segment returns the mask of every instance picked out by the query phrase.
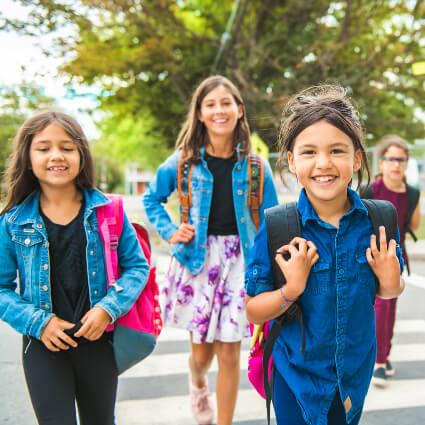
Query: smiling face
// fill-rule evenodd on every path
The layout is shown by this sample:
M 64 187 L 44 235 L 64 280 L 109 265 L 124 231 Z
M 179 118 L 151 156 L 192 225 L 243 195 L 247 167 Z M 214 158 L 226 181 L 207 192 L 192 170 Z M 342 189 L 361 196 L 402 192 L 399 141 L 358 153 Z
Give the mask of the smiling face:
M 202 123 L 203 121 L 211 141 L 215 137 L 227 137 L 232 138 L 234 130 L 237 124 L 238 120 L 243 114 L 243 109 L 242 105 L 238 105 L 229 90 L 220 84 L 219 86 L 209 92 L 202 100 L 198 114 L 198 118 Z
M 311 125 L 298 134 L 294 142 L 292 153 L 288 151 L 288 160 L 290 171 L 296 175 L 299 182 L 305 189 L 309 200 L 316 209 L 331 202 L 340 202 L 343 206 L 347 198 L 347 188 L 352 178 L 354 172 L 359 171 L 361 164 L 361 154 L 360 150 L 355 151 L 353 143 L 349 136 L 334 126 L 323 120 Z
M 60 125 L 52 123 L 39 132 L 35 134 L 32 140 L 29 153 L 32 171 L 38 180 L 42 189 L 48 188 L 59 188 L 63 189 L 71 185 L 75 185 L 75 180 L 79 173 L 80 169 L 80 155 L 76 144 Z
M 397 146 L 392 145 L 384 152 L 384 157 L 379 159 L 379 167 L 383 174 L 384 182 L 388 182 L 390 186 L 397 186 L 402 184 L 406 170 L 408 162 L 408 156 L 405 150 Z

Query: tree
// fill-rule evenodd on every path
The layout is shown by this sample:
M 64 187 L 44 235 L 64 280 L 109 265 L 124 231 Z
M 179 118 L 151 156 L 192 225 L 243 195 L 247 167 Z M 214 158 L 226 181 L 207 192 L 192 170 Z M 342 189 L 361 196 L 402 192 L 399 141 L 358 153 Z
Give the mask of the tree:
M 411 75 L 411 64 L 425 57 L 425 47 L 422 41 L 425 35 L 425 8 L 423 0 L 349 0 L 333 2 L 329 0 L 221 0 L 81 0 L 81 3 L 50 0 L 39 0 L 27 22 L 11 22 L 4 20 L 4 28 L 12 28 L 36 34 L 40 31 L 51 31 L 67 22 L 73 27 L 76 35 L 58 39 L 57 47 L 67 60 L 63 68 L 73 81 L 102 88 L 99 95 L 101 107 L 115 126 L 105 123 L 106 138 L 121 140 L 123 129 L 132 127 L 130 156 L 134 156 L 138 134 L 142 145 L 155 150 L 164 145 L 161 155 L 173 146 L 194 87 L 207 75 L 217 71 L 231 78 L 240 89 L 245 100 L 251 128 L 272 147 L 275 142 L 282 108 L 289 96 L 306 87 L 321 82 L 338 82 L 347 87 L 358 102 L 370 142 L 387 133 L 397 133 L 411 141 L 423 135 L 423 124 L 415 114 L 415 110 L 425 108 L 425 92 L 421 79 Z M 31 0 L 21 0 L 21 4 L 32 5 Z M 141 159 L 146 153 L 145 148 L 140 154 Z
M 3 175 L 5 169 L 12 149 L 13 140 L 16 134 L 18 129 L 23 123 L 29 114 L 40 108 L 43 109 L 53 104 L 53 99 L 45 96 L 39 88 L 33 87 L 29 87 L 26 83 L 21 86 L 10 88 L 0 88 L 0 103 L 1 107 L 0 120 L 0 174 Z

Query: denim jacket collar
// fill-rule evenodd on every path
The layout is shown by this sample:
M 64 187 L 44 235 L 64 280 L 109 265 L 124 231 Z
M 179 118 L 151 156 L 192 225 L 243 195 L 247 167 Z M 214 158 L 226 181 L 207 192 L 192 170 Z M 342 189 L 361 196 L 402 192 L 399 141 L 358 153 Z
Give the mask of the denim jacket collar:
M 242 144 L 240 143 L 239 143 L 236 148 L 237 160 L 238 161 L 239 161 L 243 158 L 241 158 L 241 153 L 242 149 L 241 148 Z M 200 150 L 201 158 L 204 162 L 205 148 L 206 147 L 201 147 Z
M 305 226 L 306 222 L 310 220 L 318 222 L 322 222 L 322 221 L 314 209 L 307 196 L 304 187 L 300 194 L 298 202 L 298 209 L 300 213 L 301 218 L 302 226 Z M 352 214 L 354 211 L 358 211 L 363 214 L 368 215 L 367 210 L 360 198 L 358 194 L 352 189 L 348 187 L 347 189 L 347 193 L 352 205 L 349 211 L 346 215 Z
M 12 210 L 8 219 L 8 222 L 19 225 L 24 225 L 30 223 L 38 223 L 41 219 L 39 213 L 39 199 L 40 191 L 34 191 L 21 203 Z M 86 207 L 86 217 L 91 214 L 92 210 L 102 205 L 109 203 L 111 201 L 102 193 L 98 189 L 83 190 Z

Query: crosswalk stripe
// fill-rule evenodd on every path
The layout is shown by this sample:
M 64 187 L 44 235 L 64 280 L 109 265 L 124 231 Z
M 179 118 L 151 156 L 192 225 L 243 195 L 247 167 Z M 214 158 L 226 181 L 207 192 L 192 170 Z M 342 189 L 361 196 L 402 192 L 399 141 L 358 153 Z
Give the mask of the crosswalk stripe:
M 411 273 L 411 275 L 406 277 L 405 278 L 406 283 L 410 285 L 412 285 L 418 287 L 422 289 L 425 289 L 425 277 L 414 273 Z
M 396 320 L 394 331 L 395 334 L 408 333 L 425 333 L 425 320 Z

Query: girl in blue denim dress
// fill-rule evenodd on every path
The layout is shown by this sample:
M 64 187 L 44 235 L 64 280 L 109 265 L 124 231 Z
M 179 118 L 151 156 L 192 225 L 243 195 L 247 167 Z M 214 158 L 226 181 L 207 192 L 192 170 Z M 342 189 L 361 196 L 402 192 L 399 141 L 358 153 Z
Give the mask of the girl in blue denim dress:
M 295 174 L 302 188 L 297 204 L 302 228 L 302 236 L 294 238 L 289 244 L 281 247 L 273 257 L 288 282 L 280 290 L 274 290 L 266 229 L 264 224 L 257 234 L 246 276 L 246 309 L 248 319 L 254 323 L 263 323 L 280 315 L 298 298 L 303 312 L 306 342 L 304 356 L 300 351 L 302 333 L 300 324 L 296 321 L 285 325 L 274 346 L 273 355 L 275 370 L 273 402 L 278 425 L 358 425 L 373 371 L 376 354 L 374 299 L 375 295 L 375 274 L 379 281 L 378 295 L 384 299 L 399 296 L 405 285 L 399 274 L 403 264 L 398 239 L 386 242 L 385 227 L 380 228 L 380 251 L 377 245 L 367 210 L 356 192 L 350 188 L 353 174 L 357 173 L 359 186 L 365 169 L 369 172 L 363 141 L 362 130 L 357 113 L 341 87 L 324 85 L 301 92 L 288 104 L 281 130 L 281 144 L 280 163 L 287 158 L 290 171 Z
M 146 283 L 149 269 L 133 228 L 125 216 L 118 248 L 118 259 L 123 272 L 116 285 L 107 291 L 107 279 L 102 241 L 97 228 L 96 208 L 109 202 L 108 198 L 94 188 L 94 168 L 87 140 L 79 125 L 71 116 L 58 112 L 43 112 L 27 120 L 20 129 L 15 139 L 12 157 L 3 182 L 6 192 L 0 219 L 0 241 L 2 248 L 0 259 L 0 318 L 24 335 L 22 357 L 25 376 L 34 410 L 40 425 L 75 425 L 77 403 L 80 425 L 113 425 L 117 383 L 117 373 L 110 332 L 104 332 L 107 326 L 130 309 Z
M 214 414 L 208 390 L 207 373 L 214 355 L 217 354 L 218 370 L 216 390 L 218 414 L 217 425 L 231 425 L 233 416 L 240 376 L 240 353 L 241 339 L 249 335 L 244 306 L 244 272 L 256 231 L 248 205 L 249 182 L 247 157 L 251 149 L 249 128 L 242 99 L 238 90 L 229 80 L 221 76 L 212 76 L 203 81 L 195 91 L 187 118 L 177 139 L 177 149 L 158 169 L 156 177 L 151 183 L 144 196 L 143 201 L 147 216 L 161 237 L 173 245 L 171 252 L 172 257 L 161 299 L 166 324 L 188 330 L 190 334 L 192 351 L 189 359 L 189 382 L 192 411 L 198 424 L 212 424 Z M 191 206 L 189 213 L 189 222 L 178 226 L 173 223 L 163 206 L 176 188 L 181 153 L 185 162 L 193 164 L 190 181 Z M 260 210 L 260 220 L 264 218 L 263 209 L 278 204 L 269 164 L 265 161 L 264 174 L 263 200 Z

